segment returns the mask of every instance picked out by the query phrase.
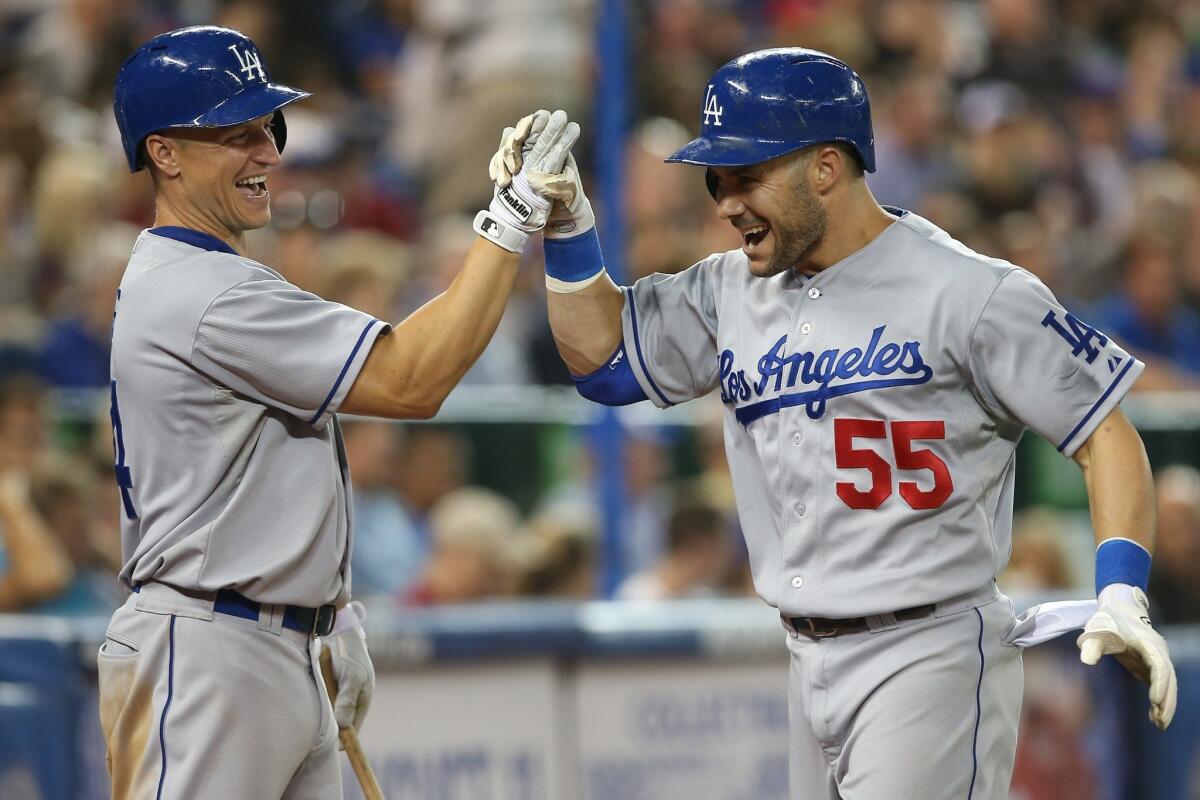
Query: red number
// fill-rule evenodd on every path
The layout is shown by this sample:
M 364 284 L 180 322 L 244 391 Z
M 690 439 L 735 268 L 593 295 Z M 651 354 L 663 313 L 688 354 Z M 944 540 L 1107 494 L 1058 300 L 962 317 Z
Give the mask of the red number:
M 836 489 L 838 495 L 851 509 L 876 509 L 892 493 L 890 465 L 880 456 L 870 449 L 855 449 L 853 439 L 859 438 L 886 439 L 886 427 L 884 421 L 844 418 L 836 418 L 834 422 L 835 450 L 836 466 L 841 469 L 865 469 L 871 474 L 872 482 L 869 490 L 861 491 L 851 482 L 837 482 Z
M 861 490 L 852 482 L 837 482 L 836 489 L 838 495 L 851 509 L 876 509 L 892 494 L 892 467 L 872 449 L 855 449 L 854 438 L 887 439 L 887 426 L 884 421 L 847 418 L 838 418 L 834 420 L 835 460 L 838 469 L 867 469 L 872 480 L 869 490 Z M 953 481 L 946 463 L 929 449 L 912 449 L 913 440 L 945 440 L 945 425 L 943 421 L 897 421 L 891 423 L 893 449 L 897 469 L 906 471 L 927 470 L 933 474 L 933 487 L 923 491 L 915 481 L 899 481 L 899 495 L 914 510 L 936 509 L 943 505 L 953 491 Z
M 921 490 L 915 481 L 901 481 L 898 486 L 900 495 L 911 508 L 918 510 L 934 509 L 942 506 L 953 490 L 953 481 L 946 463 L 928 449 L 912 450 L 912 440 L 941 440 L 945 438 L 945 426 L 943 421 L 896 421 L 891 426 L 897 468 L 903 470 L 928 470 L 934 475 L 933 487 L 927 491 Z

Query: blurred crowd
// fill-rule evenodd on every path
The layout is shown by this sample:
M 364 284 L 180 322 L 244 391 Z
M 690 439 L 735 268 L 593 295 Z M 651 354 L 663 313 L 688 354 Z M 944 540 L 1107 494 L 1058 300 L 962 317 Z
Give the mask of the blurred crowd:
M 274 78 L 314 94 L 287 110 L 289 134 L 283 166 L 270 177 L 274 223 L 250 236 L 251 254 L 305 288 L 386 319 L 399 319 L 445 288 L 473 240 L 469 217 L 491 197 L 486 165 L 504 127 L 537 107 L 563 108 L 584 127 L 579 157 L 598 211 L 592 89 L 606 58 L 594 49 L 596 0 L 36 0 L 3 0 L 0 11 L 0 609 L 103 612 L 119 601 L 117 513 L 108 413 L 108 341 L 115 290 L 135 236 L 154 222 L 150 181 L 125 169 L 111 109 L 112 81 L 123 58 L 149 36 L 180 25 L 212 23 L 238 28 L 259 42 Z M 732 56 L 771 45 L 803 45 L 834 53 L 863 74 L 873 103 L 878 169 L 868 180 L 879 201 L 923 214 L 972 247 L 1034 271 L 1080 317 L 1117 338 L 1149 365 L 1137 389 L 1200 389 L 1200 16 L 1182 0 L 629 0 L 632 71 L 624 191 L 626 250 L 606 257 L 625 280 L 682 269 L 710 253 L 739 246 L 737 234 L 714 214 L 700 171 L 661 163 L 695 132 L 708 74 Z M 453 426 L 350 421 L 345 426 L 359 524 L 354 557 L 354 591 L 422 605 L 516 596 L 590 597 L 596 594 L 599 522 L 586 443 L 577 440 L 553 478 L 530 475 L 537 495 L 518 504 L 473 466 L 471 437 Z M 637 600 L 750 592 L 718 425 L 688 431 L 690 463 L 681 469 L 675 433 L 634 430 L 627 447 L 620 597 Z M 1152 589 L 1161 622 L 1196 619 L 1200 603 L 1200 473 L 1179 464 L 1159 472 L 1161 539 Z M 474 385 L 567 383 L 545 320 L 539 248 L 533 246 L 497 338 L 465 380 Z M 1091 562 L 1086 520 L 1042 508 L 1018 517 L 1009 589 L 1086 589 Z

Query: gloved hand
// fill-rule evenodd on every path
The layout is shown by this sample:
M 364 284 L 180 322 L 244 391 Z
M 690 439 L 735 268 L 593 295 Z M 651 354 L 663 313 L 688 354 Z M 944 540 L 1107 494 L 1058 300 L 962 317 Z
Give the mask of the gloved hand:
M 1115 582 L 1104 588 L 1098 596 L 1098 610 L 1088 621 L 1077 641 L 1083 663 L 1094 666 L 1103 655 L 1112 655 L 1133 674 L 1149 685 L 1150 720 L 1161 729 L 1166 729 L 1174 715 L 1177 699 L 1177 680 L 1165 640 L 1151 625 L 1148 613 L 1148 600 L 1141 588 Z
M 530 171 L 549 174 L 561 173 L 570 150 L 579 136 L 579 125 L 569 121 L 564 111 L 548 112 L 541 110 L 522 119 L 515 128 L 505 130 L 498 155 L 502 161 L 507 156 L 515 172 L 506 163 L 496 164 L 497 155 L 493 158 L 488 170 L 496 182 L 493 199 L 488 210 L 482 211 L 476 216 L 473 227 L 479 234 L 510 251 L 520 253 L 531 235 L 546 224 L 552 200 L 541 196 L 529 186 L 526 173 Z M 503 181 L 496 179 L 503 174 Z
M 502 136 L 500 146 L 489 163 L 489 174 L 499 188 L 507 186 L 519 171 L 523 171 L 531 189 L 541 196 L 555 201 L 545 226 L 544 236 L 549 239 L 574 237 L 594 228 L 595 220 L 590 203 L 583 189 L 577 165 L 573 154 L 568 154 L 566 162 L 561 171 L 543 172 L 532 165 L 524 166 L 524 154 L 530 150 L 534 140 L 532 136 L 522 139 L 520 124 L 515 128 L 506 128 Z
M 333 672 L 337 688 L 337 694 L 334 706 L 334 715 L 339 728 L 353 727 L 357 732 L 365 718 L 372 696 L 375 683 L 375 673 L 367 649 L 364 631 L 361 624 L 366 616 L 362 602 L 352 601 L 337 612 L 333 632 L 323 639 L 323 645 L 329 648 L 332 659 Z

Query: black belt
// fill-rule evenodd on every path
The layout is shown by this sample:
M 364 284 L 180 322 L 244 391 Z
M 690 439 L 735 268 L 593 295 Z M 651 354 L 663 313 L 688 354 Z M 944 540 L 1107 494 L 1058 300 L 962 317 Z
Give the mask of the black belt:
M 798 616 L 784 618 L 795 632 L 815 638 L 826 638 L 839 635 L 865 631 L 871 629 L 866 617 L 842 619 Z M 931 615 L 936 609 L 935 603 L 891 612 L 897 621 L 917 619 Z
M 314 608 L 288 605 L 284 607 L 282 625 L 287 628 L 315 636 L 327 636 L 332 629 L 337 608 L 330 603 Z M 217 591 L 215 596 L 210 592 L 185 591 L 175 587 L 170 588 L 188 596 L 214 601 L 214 612 L 257 621 L 260 615 L 261 603 L 250 599 L 231 589 L 222 589 Z M 132 591 L 139 592 L 141 587 L 137 586 Z

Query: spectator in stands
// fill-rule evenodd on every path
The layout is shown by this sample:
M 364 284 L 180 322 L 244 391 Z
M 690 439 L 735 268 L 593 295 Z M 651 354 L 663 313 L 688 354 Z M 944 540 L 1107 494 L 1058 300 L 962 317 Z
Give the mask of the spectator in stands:
M 1032 593 L 1072 589 L 1076 582 L 1071 570 L 1065 544 L 1067 533 L 1061 517 L 1057 512 L 1044 508 L 1034 508 L 1018 512 L 1013 521 L 1012 553 L 1007 566 L 997 581 L 1005 593 Z
M 393 161 L 426 179 L 425 208 L 432 218 L 471 211 L 488 198 L 479 195 L 477 172 L 486 164 L 463 153 L 490 153 L 496 144 L 492 133 L 533 108 L 562 108 L 575 120 L 586 119 L 587 97 L 584 87 L 590 15 L 561 0 L 526 0 L 520 3 L 479 3 L 472 0 L 412 0 L 412 18 L 396 68 L 394 84 L 394 128 L 390 148 Z
M 34 466 L 44 450 L 45 422 L 42 412 L 44 396 L 39 386 L 25 379 L 11 378 L 0 384 L 0 546 L 0 611 L 19 611 L 41 603 L 61 593 L 71 580 L 73 574 L 70 559 L 43 516 L 32 503 L 30 488 L 30 479 Z
M 469 441 L 451 428 L 433 425 L 410 426 L 392 466 L 391 480 L 400 497 L 411 524 L 427 549 L 431 538 L 429 516 L 433 507 L 445 496 L 464 485 L 470 472 L 471 452 Z
M 876 140 L 877 171 L 868 177 L 868 185 L 882 203 L 920 212 L 925 197 L 933 190 L 950 184 L 956 170 L 946 138 L 946 122 L 949 117 L 950 92 L 944 76 L 935 72 L 911 70 L 900 76 L 891 91 L 884 94 L 885 99 L 875 117 L 874 131 Z
M 1200 389 L 1200 313 L 1186 305 L 1182 296 L 1177 243 L 1151 233 L 1135 236 L 1124 253 L 1120 288 L 1098 305 L 1093 323 L 1117 338 L 1148 365 L 1136 387 L 1143 391 L 1154 389 Z
M 1164 624 L 1200 623 L 1200 471 L 1189 465 L 1175 464 L 1158 471 L 1155 482 L 1158 498 L 1158 530 L 1155 547 L 1156 555 L 1152 568 L 1149 589 L 1156 621 Z
M 101 232 L 85 253 L 80 254 L 71 266 L 68 281 L 58 303 L 59 311 L 48 325 L 42 343 L 40 358 L 41 377 L 55 389 L 107 389 L 110 377 L 110 343 L 113 314 L 118 286 L 139 231 L 132 226 L 113 222 L 113 227 Z
M 113 226 L 112 211 L 120 178 L 120 166 L 96 147 L 76 145 L 53 150 L 40 162 L 33 185 L 31 221 L 39 258 L 37 285 L 35 300 L 43 314 L 55 313 L 64 292 L 70 287 L 75 265 L 88 262 L 99 242 L 106 241 Z
M 530 597 L 587 600 L 596 594 L 596 546 L 597 528 L 596 521 L 589 508 L 565 505 L 545 509 L 530 521 L 524 545 L 524 555 L 518 593 Z
M 119 554 L 104 537 L 112 535 L 112 529 L 97 518 L 98 508 L 119 513 L 113 504 L 103 502 L 100 493 L 117 496 L 109 484 L 98 485 L 96 474 L 82 458 L 58 455 L 43 459 L 34 469 L 31 484 L 31 500 L 64 550 L 72 565 L 73 577 L 61 591 L 30 610 L 40 614 L 109 616 L 125 599 L 128 594 L 115 577 L 121 567 Z
M 713 596 L 728 571 L 731 552 L 731 534 L 720 511 L 714 507 L 694 500 L 686 499 L 677 503 L 671 513 L 667 528 L 667 550 L 659 562 L 649 569 L 631 575 L 617 589 L 615 599 L 626 601 L 654 601 L 695 597 Z
M 625 430 L 622 474 L 624 478 L 625 501 L 619 510 L 620 516 L 619 568 L 622 577 L 647 569 L 657 562 L 665 549 L 666 530 L 671 504 L 669 481 L 671 477 L 671 455 L 666 433 L 661 429 L 650 427 L 632 427 Z M 566 507 L 584 510 L 599 520 L 604 511 L 598 506 L 594 482 L 596 473 L 592 450 L 582 447 L 578 461 L 578 473 L 555 487 L 540 500 L 538 510 Z
M 398 298 L 408 266 L 409 255 L 407 247 L 402 243 L 385 235 L 368 231 L 351 231 L 334 236 L 321 254 L 325 263 L 319 283 L 318 295 L 370 314 L 379 319 L 395 319 L 400 313 Z
M 353 588 L 356 596 L 375 595 L 396 595 L 405 591 L 416 579 L 427 556 L 427 543 L 418 533 L 389 479 L 401 448 L 403 427 L 393 422 L 384 420 L 355 419 L 341 423 L 353 487 L 355 526 L 352 559 Z
M 430 514 L 431 552 L 418 581 L 402 598 L 405 603 L 411 605 L 436 605 L 473 602 L 512 595 L 516 585 L 517 549 L 521 520 L 515 505 L 494 491 L 477 487 L 464 487 L 448 494 L 439 501 Z

